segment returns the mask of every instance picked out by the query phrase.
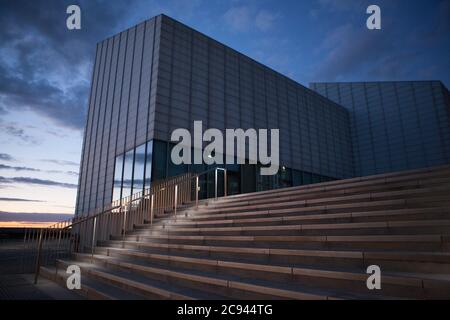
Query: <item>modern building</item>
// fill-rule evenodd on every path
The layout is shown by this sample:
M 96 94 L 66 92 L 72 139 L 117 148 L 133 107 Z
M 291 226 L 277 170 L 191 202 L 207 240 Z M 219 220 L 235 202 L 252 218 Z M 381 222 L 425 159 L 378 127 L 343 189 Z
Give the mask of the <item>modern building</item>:
M 350 115 L 351 136 L 353 149 L 355 175 L 360 176 L 440 165 L 450 163 L 450 95 L 446 87 L 439 81 L 401 81 L 397 82 L 315 83 L 310 83 L 310 88 L 325 96 L 346 108 Z
M 170 151 L 174 144 L 170 142 L 171 133 L 178 128 L 193 130 L 194 121 L 201 120 L 205 128 L 280 129 L 280 169 L 275 176 L 260 176 L 257 165 L 228 165 L 228 194 L 241 193 L 305 184 L 449 162 L 449 92 L 440 82 L 411 83 L 406 90 L 403 83 L 369 84 L 311 84 L 312 90 L 228 47 L 164 15 L 159 15 L 98 43 L 93 73 L 88 114 L 84 136 L 76 210 L 76 214 L 86 214 L 95 209 L 148 187 L 152 182 L 191 171 L 200 172 L 206 170 L 207 165 L 174 165 L 170 159 Z M 416 111 L 416 117 L 425 116 L 418 133 L 409 118 L 411 108 Z M 209 178 L 201 180 L 201 197 L 210 197 Z M 420 144 L 430 153 L 421 158 L 413 143 L 420 136 Z M 407 89 L 413 91 L 415 104 L 409 104 Z M 392 101 L 388 86 L 397 88 L 398 92 Z M 408 151 L 401 157 L 397 145 L 404 146 Z M 387 111 L 388 103 L 397 106 L 395 111 Z M 428 133 L 428 123 L 433 123 L 433 133 Z M 374 97 L 372 85 L 376 87 L 378 98 Z M 402 132 L 398 127 L 397 122 L 403 122 Z

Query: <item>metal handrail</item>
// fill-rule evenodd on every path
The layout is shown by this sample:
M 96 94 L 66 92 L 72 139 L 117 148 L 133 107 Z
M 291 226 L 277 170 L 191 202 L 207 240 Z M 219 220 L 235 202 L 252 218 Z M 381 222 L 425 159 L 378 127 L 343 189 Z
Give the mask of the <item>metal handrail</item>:
M 200 187 L 199 182 L 200 177 L 214 171 L 214 199 L 218 199 L 218 171 L 224 171 L 224 197 L 227 197 L 227 172 L 225 168 L 216 167 L 197 173 L 187 173 L 152 183 L 150 187 L 134 194 L 115 201 L 103 207 L 92 210 L 86 216 L 77 216 L 69 220 L 57 223 L 45 228 L 29 228 L 25 230 L 24 239 L 24 256 L 22 261 L 26 260 L 26 251 L 36 251 L 35 264 L 35 284 L 37 282 L 41 265 L 49 264 L 59 258 L 69 256 L 74 252 L 84 252 L 89 251 L 93 257 L 96 244 L 100 241 L 110 240 L 112 236 L 120 236 L 125 240 L 126 232 L 138 224 L 148 223 L 152 225 L 155 215 L 162 215 L 172 212 L 176 219 L 179 204 L 187 204 L 195 201 L 195 208 L 198 208 Z M 195 180 L 195 200 L 192 199 L 192 186 Z

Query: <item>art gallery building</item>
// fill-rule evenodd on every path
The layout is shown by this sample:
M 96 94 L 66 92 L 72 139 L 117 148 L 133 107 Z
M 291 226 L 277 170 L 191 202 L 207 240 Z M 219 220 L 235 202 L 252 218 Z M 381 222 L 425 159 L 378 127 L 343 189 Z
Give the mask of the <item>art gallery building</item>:
M 275 176 L 261 176 L 257 165 L 243 164 L 218 165 L 227 168 L 228 175 L 227 194 L 233 194 L 257 191 L 436 165 L 450 163 L 450 93 L 440 81 L 343 83 L 312 83 L 309 89 L 289 78 L 197 31 L 164 15 L 159 15 L 98 43 L 96 52 L 83 145 L 76 208 L 76 214 L 86 214 L 94 209 L 149 187 L 152 182 L 187 172 L 201 172 L 209 167 L 205 165 L 174 165 L 169 154 L 174 144 L 170 141 L 171 133 L 178 128 L 193 129 L 194 121 L 202 121 L 204 128 L 216 128 L 224 131 L 229 128 L 279 129 L 280 169 Z M 210 178 L 204 177 L 201 182 L 201 197 L 210 197 Z

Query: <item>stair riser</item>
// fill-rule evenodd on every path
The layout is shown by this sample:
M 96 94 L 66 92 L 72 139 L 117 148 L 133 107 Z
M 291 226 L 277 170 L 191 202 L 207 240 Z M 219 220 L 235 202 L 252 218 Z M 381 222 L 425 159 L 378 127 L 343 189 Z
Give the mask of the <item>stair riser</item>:
M 203 268 L 196 268 L 196 270 L 214 273 L 233 275 L 245 279 L 255 279 L 266 280 L 277 282 L 287 282 L 294 285 L 297 283 L 303 287 L 316 288 L 323 288 L 339 290 L 355 293 L 374 294 L 374 295 L 381 294 L 388 296 L 396 296 L 408 298 L 416 298 L 420 299 L 429 298 L 441 298 L 450 292 L 443 292 L 440 290 L 429 290 L 426 296 L 423 288 L 406 285 L 393 284 L 387 282 L 383 283 L 382 277 L 382 290 L 378 291 L 368 290 L 366 284 L 366 278 L 358 280 L 342 279 L 331 277 L 324 277 L 309 275 L 282 274 L 271 272 L 255 270 L 244 270 L 237 268 L 215 266 L 203 266 Z M 195 289 L 218 293 L 229 296 L 228 289 L 223 287 L 196 281 L 161 274 L 112 264 L 103 264 L 100 260 L 95 263 L 109 268 L 141 274 L 156 280 L 161 280 L 171 284 L 180 285 Z M 168 268 L 172 267 L 181 268 L 189 267 L 185 264 L 175 262 L 164 265 Z
M 358 270 L 364 267 L 363 259 L 328 258 L 308 257 L 277 256 L 259 255 L 261 256 L 254 255 L 230 253 L 213 253 L 207 254 L 198 251 L 193 253 L 190 251 L 188 256 L 194 258 L 227 261 L 235 261 L 251 263 L 259 263 L 269 265 L 285 265 L 294 266 L 309 265 L 322 266 L 349 267 Z M 176 261 L 177 260 L 168 261 L 164 259 L 136 257 L 134 257 L 114 251 L 109 251 L 109 256 L 120 258 L 121 260 L 132 261 L 150 262 L 162 266 L 177 266 L 181 268 L 203 271 L 215 271 L 220 269 L 216 266 L 193 263 Z M 180 250 L 151 250 L 140 250 L 140 252 L 176 255 L 182 255 L 186 256 L 187 252 L 180 252 Z M 106 254 L 106 249 L 97 251 Z
M 139 248 L 139 252 L 171 255 L 180 256 L 185 256 L 197 258 L 205 258 L 217 260 L 228 260 L 253 263 L 274 264 L 283 264 L 296 266 L 299 265 L 306 265 L 308 264 L 322 266 L 337 266 L 357 268 L 361 267 L 363 263 L 362 259 L 351 258 L 316 257 L 281 255 L 268 255 L 252 253 L 243 253 L 223 252 L 187 249 L 167 248 Z M 119 248 L 123 247 L 117 243 L 104 243 L 105 246 Z M 104 254 L 106 254 L 107 248 L 97 247 L 97 252 Z M 126 248 L 136 250 L 138 249 L 136 245 L 128 244 L 124 246 Z M 110 255 L 115 256 L 122 257 L 122 255 L 118 253 L 113 253 Z
M 287 212 L 283 212 L 280 210 L 276 210 L 268 213 L 267 210 L 259 210 L 262 212 L 259 212 L 252 210 L 248 212 L 236 213 L 227 215 L 221 214 L 213 215 L 206 217 L 200 216 L 178 217 L 176 222 L 181 221 L 180 222 L 184 221 L 200 222 L 213 221 L 218 219 L 225 220 L 251 219 L 256 218 L 285 217 L 300 216 L 316 214 L 339 213 L 348 213 L 354 211 L 370 211 L 385 210 L 406 209 L 405 204 L 396 204 L 394 205 L 364 206 L 359 208 L 353 207 L 331 208 L 325 209 L 321 207 L 313 208 L 298 207 L 298 211 L 294 210 Z M 170 222 L 174 222 L 176 220 L 170 220 Z
M 212 221 L 204 224 L 192 224 L 181 222 L 175 222 L 167 224 L 165 228 L 161 226 L 141 225 L 135 227 L 136 230 L 145 230 L 149 229 L 158 230 L 175 230 L 179 228 L 186 228 L 199 227 L 203 228 L 226 227 L 269 226 L 287 225 L 306 224 L 338 223 L 367 222 L 394 221 L 417 220 L 450 219 L 450 212 L 446 213 L 428 213 L 423 213 L 400 214 L 384 215 L 362 216 L 351 217 L 331 218 L 303 219 L 300 216 L 298 220 L 279 220 L 279 219 L 272 221 L 268 220 L 258 221 L 253 220 L 241 221 L 238 219 L 232 222 L 234 223 L 216 222 Z
M 138 269 L 131 269 L 118 265 L 106 264 L 101 261 L 96 261 L 95 264 L 115 270 L 131 272 L 142 275 L 154 280 L 163 281 L 171 285 L 194 289 L 212 293 L 235 299 L 280 299 L 282 298 L 268 294 L 258 293 L 250 291 L 234 289 L 225 287 L 211 283 L 207 283 L 175 277 L 145 271 Z
M 331 183 L 326 183 L 311 185 L 307 187 L 280 189 L 271 190 L 270 192 L 262 192 L 250 194 L 243 194 L 219 199 L 221 203 L 225 204 L 231 202 L 238 202 L 258 200 L 268 197 L 280 197 L 288 195 L 298 195 L 302 194 L 307 195 L 326 193 L 331 194 L 337 192 L 352 192 L 365 191 L 373 189 L 389 190 L 392 188 L 410 188 L 416 186 L 422 187 L 448 184 L 450 175 L 450 170 L 438 172 L 431 174 L 420 174 L 420 175 L 391 178 L 386 181 L 385 179 L 369 179 L 361 182 L 339 181 Z M 206 205 L 214 205 L 214 202 L 210 201 Z
M 450 179 L 446 179 L 445 183 L 425 183 L 421 185 L 414 181 L 408 184 L 401 183 L 393 185 L 379 184 L 381 185 L 372 185 L 365 187 L 354 188 L 330 191 L 318 191 L 305 194 L 305 193 L 292 192 L 281 194 L 268 195 L 264 197 L 260 196 L 243 200 L 235 201 L 226 201 L 227 198 L 222 198 L 223 200 L 209 203 L 200 207 L 204 208 L 215 209 L 214 210 L 246 205 L 256 205 L 268 203 L 277 203 L 285 201 L 312 200 L 322 201 L 328 198 L 339 197 L 357 196 L 362 194 L 391 192 L 396 193 L 405 191 L 406 197 L 411 197 L 415 195 L 406 193 L 410 192 L 417 194 L 429 194 L 428 188 L 436 189 L 436 191 L 443 193 L 450 189 Z M 401 195 L 392 195 L 389 199 L 401 198 Z M 186 211 L 190 209 L 185 206 Z M 433 191 L 430 193 L 437 193 Z
M 153 243 L 195 245 L 241 247 L 270 248 L 306 249 L 328 250 L 339 250 L 344 249 L 359 250 L 363 249 L 392 250 L 427 251 L 447 251 L 450 247 L 447 243 L 443 244 L 439 242 L 417 242 L 387 241 L 380 242 L 344 241 L 340 241 L 336 242 L 332 241 L 325 242 L 317 241 L 263 241 L 259 240 L 255 241 L 251 240 L 247 241 L 239 240 L 234 241 L 230 240 L 204 240 L 182 239 L 164 239 L 158 238 L 146 239 L 142 238 L 139 240 L 144 242 L 149 241 Z M 126 241 L 135 241 L 137 237 L 126 237 Z M 112 240 L 120 240 L 120 237 L 113 237 Z
M 417 262 L 413 261 L 377 260 L 378 259 L 366 259 L 364 263 L 366 268 L 371 265 L 376 265 L 380 266 L 381 270 L 397 272 L 409 272 L 414 273 L 416 272 L 421 273 L 444 274 L 450 274 L 450 263 Z
M 91 300 L 110 300 L 110 298 L 104 294 L 98 291 L 93 288 L 85 286 L 81 282 L 81 289 L 73 290 L 75 292 L 83 298 Z M 41 268 L 39 275 L 49 280 L 53 281 L 65 289 L 67 286 L 67 276 L 61 275 L 61 271 L 58 271 L 58 275 L 54 273 L 50 274 L 46 272 Z M 63 273 L 66 270 L 62 270 Z
M 164 295 L 159 295 L 158 293 L 145 290 L 128 285 L 126 282 L 118 281 L 114 279 L 104 277 L 100 275 L 91 273 L 85 268 L 81 267 L 81 274 L 84 274 L 91 278 L 104 283 L 115 286 L 127 291 L 132 292 L 137 295 L 139 295 L 148 299 L 152 299 L 157 300 L 161 299 L 164 300 L 168 297 Z M 77 259 L 78 261 L 91 263 L 93 260 L 95 263 L 95 260 L 88 259 L 82 258 L 84 259 Z
M 253 253 L 239 253 L 195 250 L 186 249 L 140 248 L 139 252 L 199 258 L 228 261 L 234 261 L 278 265 L 301 266 L 308 266 L 331 268 L 350 268 L 358 270 L 366 270 L 367 266 L 375 264 L 380 266 L 382 270 L 404 272 L 420 272 L 439 273 L 446 274 L 450 273 L 450 259 L 447 263 L 441 262 L 432 262 L 420 261 L 402 260 L 368 259 L 344 257 L 321 257 L 293 255 L 283 255 L 275 254 L 269 255 Z M 126 255 L 123 255 L 116 251 L 110 250 L 110 256 L 134 260 L 140 260 L 143 258 L 130 258 Z M 107 255 L 107 247 L 96 247 L 96 253 Z M 139 249 L 133 245 L 126 245 L 125 248 L 136 250 Z M 105 244 L 112 248 L 114 244 Z M 161 264 L 167 264 L 164 260 Z
M 412 202 L 407 204 L 398 202 L 392 203 L 364 203 L 351 205 L 347 204 L 325 207 L 321 206 L 313 207 L 296 207 L 272 210 L 269 213 L 267 208 L 258 210 L 249 210 L 245 212 L 235 213 L 203 215 L 194 215 L 186 217 L 180 214 L 175 218 L 169 219 L 167 223 L 189 221 L 198 222 L 213 221 L 219 219 L 223 220 L 234 219 L 232 220 L 241 219 L 277 217 L 286 217 L 307 215 L 316 214 L 339 213 L 364 212 L 384 210 L 411 209 L 429 208 L 442 207 L 450 204 L 450 203 L 441 201 L 435 202 L 422 202 L 424 203 Z
M 340 268 L 344 269 L 349 268 L 363 272 L 371 265 L 376 265 L 380 266 L 381 270 L 388 271 L 416 272 L 450 274 L 450 263 L 438 263 L 428 262 L 368 259 L 356 259 L 337 257 L 333 258 L 315 257 L 283 256 L 275 256 L 261 255 L 253 259 L 248 259 L 248 255 L 240 254 L 221 254 L 197 255 L 199 256 L 189 255 L 190 257 L 224 261 L 235 261 L 251 263 L 257 262 L 261 264 L 270 265 L 287 265 L 292 267 L 313 266 L 314 268 L 329 267 L 338 269 Z M 109 256 L 132 262 L 138 261 L 143 262 L 150 262 L 153 264 L 166 267 L 177 267 L 185 269 L 190 269 L 209 272 L 210 271 L 222 271 L 221 267 L 174 260 L 170 261 L 163 259 L 138 257 L 127 255 L 110 249 Z M 106 249 L 97 251 L 106 255 Z M 174 255 L 180 255 L 171 250 L 169 254 Z
M 200 218 L 203 215 L 246 212 L 247 211 L 271 210 L 306 207 L 314 207 L 326 205 L 341 205 L 358 204 L 362 202 L 382 201 L 399 200 L 408 199 L 419 207 L 428 203 L 439 203 L 446 200 L 448 201 L 448 195 L 450 191 L 449 189 L 444 192 L 436 192 L 425 194 L 402 195 L 398 196 L 391 196 L 387 195 L 382 197 L 368 195 L 363 197 L 358 196 L 358 198 L 350 199 L 342 198 L 344 199 L 329 200 L 309 202 L 305 203 L 301 201 L 279 201 L 281 202 L 274 201 L 266 204 L 253 206 L 244 205 L 235 207 L 223 208 L 218 209 L 200 208 L 198 210 L 192 209 L 187 211 L 188 214 L 194 214 Z M 423 197 L 431 197 L 428 199 Z M 183 215 L 180 211 L 181 217 Z
M 288 236 L 311 235 L 323 236 L 328 235 L 332 236 L 337 235 L 401 235 L 430 234 L 450 234 L 450 226 L 406 226 L 404 227 L 379 227 L 369 228 L 365 227 L 357 228 L 316 229 L 294 230 L 257 230 L 235 231 L 179 231 L 175 229 L 170 230 L 169 234 L 177 236 L 216 236 L 270 236 L 284 235 Z M 168 231 L 151 230 L 146 231 L 136 231 L 128 234 L 131 235 L 151 235 L 164 236 L 168 234 Z
M 448 182 L 448 177 L 450 177 L 450 169 L 439 171 L 411 175 L 407 174 L 388 177 L 389 178 L 381 177 L 366 177 L 359 181 L 357 179 L 349 180 L 338 180 L 330 182 L 298 187 L 282 189 L 277 189 L 255 193 L 252 193 L 236 195 L 221 199 L 222 202 L 235 201 L 243 201 L 273 196 L 282 196 L 288 194 L 308 194 L 322 191 L 331 192 L 343 190 L 372 187 L 383 186 L 386 188 L 393 186 L 409 186 L 413 185 L 444 184 Z

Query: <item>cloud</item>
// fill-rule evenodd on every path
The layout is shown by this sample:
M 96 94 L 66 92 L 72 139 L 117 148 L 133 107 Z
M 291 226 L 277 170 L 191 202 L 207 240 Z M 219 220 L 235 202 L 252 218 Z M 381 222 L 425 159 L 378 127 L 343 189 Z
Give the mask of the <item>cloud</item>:
M 6 124 L 2 123 L 0 123 L 0 130 L 7 134 L 11 136 L 19 139 L 23 141 L 24 142 L 36 144 L 37 142 L 34 138 L 29 135 L 25 134 L 25 133 L 24 129 L 20 128 L 18 128 L 15 124 L 11 123 Z
M 42 170 L 38 169 L 37 169 L 29 167 L 16 166 L 12 166 L 1 164 L 0 165 L 0 169 L 4 169 L 18 171 L 27 171 L 38 172 Z
M 79 163 L 72 161 L 65 160 L 51 159 L 43 159 L 40 161 L 56 164 L 66 166 L 79 166 Z
M 78 176 L 78 172 L 72 171 L 52 170 L 43 170 L 35 168 L 19 166 L 12 166 L 1 164 L 0 165 L 0 170 L 7 170 L 22 171 L 41 172 L 52 173 L 61 174 L 65 174 L 71 176 Z
M 226 11 L 223 17 L 224 21 L 233 31 L 244 32 L 249 32 L 255 30 L 263 32 L 270 30 L 273 26 L 275 22 L 280 16 L 278 13 L 273 13 L 269 11 L 262 9 L 256 9 L 252 7 L 248 6 L 240 6 L 238 7 L 232 7 Z
M 43 200 L 36 200 L 20 198 L 12 198 L 0 197 L 0 201 L 18 202 L 47 202 Z
M 51 213 L 44 213 L 40 212 L 32 213 L 10 212 L 0 211 L 0 221 L 24 221 L 43 222 L 64 221 L 69 219 L 73 217 L 73 214 Z
M 255 21 L 255 25 L 259 30 L 264 31 L 271 29 L 274 24 L 274 22 L 278 19 L 279 15 L 280 14 L 274 14 L 270 12 L 265 10 L 260 10 L 256 16 Z
M 385 33 L 376 32 L 372 32 L 364 28 L 358 28 L 349 23 L 336 28 L 326 36 L 317 52 L 324 55 L 323 59 L 317 66 L 312 77 L 314 81 L 338 81 L 361 75 L 367 76 L 368 70 L 382 65 L 382 63 L 387 56 L 379 53 L 386 52 L 390 52 L 398 57 L 399 51 L 395 49 L 395 42 L 393 38 Z M 405 64 L 405 61 L 390 58 L 390 66 L 400 68 L 400 64 Z M 365 80 L 371 80 L 372 74 Z
M 47 186 L 53 186 L 67 188 L 77 188 L 77 185 L 75 184 L 61 182 L 50 180 L 46 180 L 28 177 L 6 177 L 0 176 L 0 184 L 14 184 L 16 183 L 29 184 Z
M 50 173 L 55 173 L 60 174 L 60 173 L 78 177 L 79 173 L 74 171 L 69 171 L 53 170 L 48 170 L 45 172 Z
M 15 161 L 15 160 L 11 155 L 4 153 L 0 153 L 0 160 L 9 161 Z
M 32 1 L 16 0 L 2 3 L 0 14 L 0 23 L 2 30 L 0 37 L 0 112 L 4 113 L 10 110 L 30 110 L 52 120 L 58 125 L 79 130 L 83 127 L 86 111 L 88 94 L 96 43 L 105 38 L 126 20 L 127 15 L 133 7 L 125 0 L 114 1 L 114 5 L 103 5 L 99 2 L 87 0 L 77 1 L 80 5 L 82 13 L 82 30 L 69 31 L 65 24 L 67 6 L 73 3 L 66 0 L 36 0 Z
M 370 5 L 369 1 L 365 0 L 318 0 L 318 3 L 321 10 L 326 9 L 331 12 L 352 11 L 356 10 L 361 11 L 360 9 L 365 5 L 366 7 Z

